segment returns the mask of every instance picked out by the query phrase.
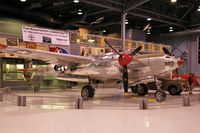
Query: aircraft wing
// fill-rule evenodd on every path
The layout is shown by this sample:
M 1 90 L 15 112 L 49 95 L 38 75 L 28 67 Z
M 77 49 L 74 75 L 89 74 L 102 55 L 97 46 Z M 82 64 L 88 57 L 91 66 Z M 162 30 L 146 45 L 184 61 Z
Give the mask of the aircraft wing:
M 0 48 L 2 51 L 10 54 L 17 55 L 17 56 L 29 59 L 35 59 L 44 61 L 48 63 L 54 64 L 67 65 L 74 65 L 87 64 L 92 62 L 93 60 L 93 58 L 91 57 L 86 57 L 74 55 L 68 54 L 57 53 L 53 52 L 38 50 L 26 48 L 22 48 L 14 46 L 1 45 L 1 44 Z

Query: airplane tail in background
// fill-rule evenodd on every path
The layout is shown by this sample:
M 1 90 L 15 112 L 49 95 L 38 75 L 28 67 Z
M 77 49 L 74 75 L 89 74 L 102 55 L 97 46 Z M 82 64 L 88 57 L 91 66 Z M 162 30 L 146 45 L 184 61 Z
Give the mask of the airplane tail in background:
M 68 54 L 70 54 L 69 51 L 65 50 L 67 49 L 61 48 L 58 47 L 58 49 L 59 53 Z
M 65 54 L 69 54 L 71 53 L 67 50 L 58 46 L 50 45 L 49 47 L 49 51 L 52 52 L 60 53 Z

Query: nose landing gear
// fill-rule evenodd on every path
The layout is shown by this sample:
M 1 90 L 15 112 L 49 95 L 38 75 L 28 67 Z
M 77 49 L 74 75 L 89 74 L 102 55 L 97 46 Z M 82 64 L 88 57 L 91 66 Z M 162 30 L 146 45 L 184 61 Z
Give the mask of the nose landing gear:
M 161 102 L 165 101 L 166 97 L 166 92 L 165 91 L 161 89 L 162 83 L 162 81 L 156 80 L 158 79 L 154 76 L 155 83 L 157 87 L 158 90 L 155 92 L 155 98 L 157 102 Z
M 155 98 L 157 102 L 161 102 L 165 101 L 166 97 L 166 94 L 164 90 L 159 89 L 159 91 L 158 89 L 155 93 Z

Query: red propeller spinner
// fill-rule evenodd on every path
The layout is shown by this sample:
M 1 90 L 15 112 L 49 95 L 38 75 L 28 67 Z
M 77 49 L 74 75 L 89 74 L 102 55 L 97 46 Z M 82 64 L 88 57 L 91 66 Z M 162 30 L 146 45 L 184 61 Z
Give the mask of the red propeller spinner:
M 118 59 L 119 64 L 122 66 L 128 65 L 133 59 L 133 57 L 125 53 L 120 53 L 120 55 Z
M 105 41 L 105 43 L 116 53 L 119 55 L 118 61 L 121 66 L 125 66 L 129 64 L 133 59 L 133 56 L 137 53 L 142 49 L 142 46 L 140 46 L 133 51 L 133 52 L 129 54 L 125 53 L 120 53 L 115 49 L 113 47 L 106 38 Z
M 183 64 L 184 64 L 185 61 L 180 59 L 180 60 L 177 61 L 179 67 L 180 66 Z

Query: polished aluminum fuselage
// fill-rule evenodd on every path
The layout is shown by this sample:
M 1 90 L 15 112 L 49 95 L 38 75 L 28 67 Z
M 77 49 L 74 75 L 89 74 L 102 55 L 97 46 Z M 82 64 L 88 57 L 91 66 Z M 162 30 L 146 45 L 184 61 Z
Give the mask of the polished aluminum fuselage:
M 144 80 L 148 81 L 150 79 L 152 80 L 154 76 L 169 76 L 172 71 L 178 67 L 178 63 L 176 62 L 180 59 L 173 56 L 163 55 L 136 55 L 132 61 L 128 66 L 128 75 L 130 83 L 139 82 L 144 82 Z M 91 78 L 102 80 L 107 80 L 111 79 L 122 80 L 122 71 L 123 67 L 119 65 L 118 60 L 118 55 L 112 53 L 108 53 L 108 54 L 97 56 L 94 57 L 94 62 L 85 66 L 81 67 L 80 68 L 73 71 L 67 71 L 64 73 L 68 74 L 81 75 L 87 76 Z

